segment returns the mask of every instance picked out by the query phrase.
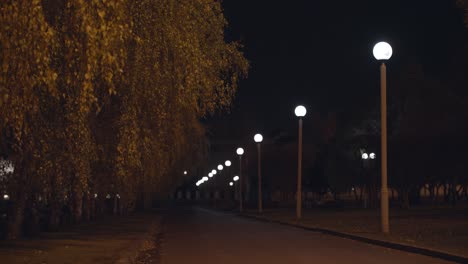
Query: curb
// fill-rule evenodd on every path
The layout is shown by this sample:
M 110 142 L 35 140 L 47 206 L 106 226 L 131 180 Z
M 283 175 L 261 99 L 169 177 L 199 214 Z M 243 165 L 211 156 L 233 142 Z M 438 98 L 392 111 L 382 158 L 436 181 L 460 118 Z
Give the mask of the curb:
M 136 260 L 139 255 L 140 252 L 146 242 L 149 241 L 153 240 L 156 232 L 157 232 L 157 227 L 160 226 L 161 219 L 153 221 L 152 221 L 148 230 L 142 237 L 131 242 L 130 247 L 121 254 L 119 258 L 115 263 L 118 264 L 132 264 L 136 263 Z
M 313 227 L 309 227 L 297 224 L 290 223 L 278 220 L 274 220 L 266 218 L 243 214 L 237 214 L 238 216 L 262 222 L 273 223 L 297 228 L 305 230 L 312 231 L 339 237 L 379 246 L 398 250 L 413 253 L 427 256 L 449 261 L 460 263 L 468 263 L 468 258 L 461 256 L 435 250 L 419 247 L 402 244 L 381 240 L 364 237 L 336 231 L 328 229 Z

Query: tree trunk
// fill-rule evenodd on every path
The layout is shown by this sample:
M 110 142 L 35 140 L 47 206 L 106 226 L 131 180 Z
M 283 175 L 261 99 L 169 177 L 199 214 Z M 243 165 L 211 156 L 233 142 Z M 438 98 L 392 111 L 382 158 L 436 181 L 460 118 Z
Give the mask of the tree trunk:
M 113 212 L 112 210 L 113 215 L 117 215 L 119 211 L 119 203 L 117 198 L 114 194 L 113 205 Z
M 359 197 L 357 192 L 356 187 L 353 187 L 353 191 L 356 203 L 357 202 L 359 201 Z
M 33 197 L 29 197 L 25 205 L 24 212 L 23 229 L 23 233 L 27 236 L 34 236 L 38 235 L 40 230 L 39 223 L 39 214 L 38 210 L 37 205 L 34 200 Z
M 85 193 L 82 200 L 83 200 L 83 220 L 85 221 L 89 221 L 91 218 L 91 202 L 90 195 L 86 193 Z
M 401 194 L 401 207 L 404 209 L 408 209 L 410 208 L 409 195 L 409 190 L 405 188 L 403 189 L 401 189 L 399 193 Z
M 83 195 L 82 191 L 76 191 L 73 198 L 73 219 L 74 223 L 80 223 L 82 219 L 83 215 Z
M 449 192 L 447 186 L 447 184 L 443 184 L 443 188 L 444 202 L 449 202 Z
M 47 226 L 48 231 L 57 231 L 59 227 L 60 223 L 60 212 L 61 214 L 60 208 L 60 204 L 54 199 L 56 198 L 52 198 L 53 200 L 51 201 L 49 215 L 48 224 L 48 228 Z
M 456 184 L 454 183 L 449 185 L 449 190 L 450 202 L 451 206 L 455 206 L 457 201 Z
M 24 219 L 24 211 L 26 203 L 26 195 L 22 194 L 18 192 L 17 200 L 14 203 L 11 209 L 10 217 L 8 222 L 7 239 L 16 239 L 20 237 L 22 233 L 22 227 Z
M 429 189 L 429 198 L 432 204 L 434 204 L 435 200 L 435 192 L 434 190 L 435 186 L 431 184 L 428 189 Z
M 143 211 L 147 211 L 151 209 L 152 205 L 152 194 L 150 184 L 146 184 L 144 188 L 143 195 Z

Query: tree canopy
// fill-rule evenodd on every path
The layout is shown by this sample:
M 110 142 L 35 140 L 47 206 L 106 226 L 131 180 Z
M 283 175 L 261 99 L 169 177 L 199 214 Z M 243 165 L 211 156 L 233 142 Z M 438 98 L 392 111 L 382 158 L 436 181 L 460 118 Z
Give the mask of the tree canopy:
M 75 222 L 92 216 L 93 208 L 102 203 L 108 194 L 119 201 L 119 211 L 133 210 L 139 200 L 146 206 L 156 192 L 161 194 L 177 183 L 181 166 L 187 167 L 201 159 L 206 151 L 205 127 L 199 121 L 206 116 L 229 108 L 237 88 L 238 80 L 246 76 L 248 67 L 239 43 L 225 41 L 224 30 L 227 25 L 220 2 L 211 0 L 180 1 L 172 0 L 69 0 L 65 1 L 49 0 L 9 0 L 0 2 L 0 60 L 2 67 L 0 78 L 0 119 L 3 156 L 12 161 L 15 168 L 14 172 L 3 180 L 13 201 L 10 237 L 16 237 L 26 208 L 37 208 L 40 204 L 50 207 L 50 225 L 59 223 L 58 212 L 62 206 L 70 206 Z

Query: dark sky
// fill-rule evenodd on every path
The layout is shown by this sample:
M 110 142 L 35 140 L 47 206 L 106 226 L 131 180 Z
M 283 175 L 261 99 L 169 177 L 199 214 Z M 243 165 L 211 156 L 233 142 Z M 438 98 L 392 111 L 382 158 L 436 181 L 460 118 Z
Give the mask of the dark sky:
M 325 115 L 330 112 L 343 113 L 354 111 L 379 100 L 379 67 L 372 55 L 372 48 L 375 43 L 383 40 L 387 41 L 393 46 L 394 54 L 388 65 L 389 76 L 396 72 L 400 66 L 410 59 L 420 62 L 429 74 L 439 75 L 443 73 L 450 58 L 451 51 L 461 45 L 465 39 L 461 11 L 455 8 L 455 1 L 447 0 L 390 0 L 386 1 L 372 0 L 347 1 L 335 0 L 296 0 L 282 1 L 238 0 L 223 0 L 223 5 L 228 22 L 227 39 L 238 40 L 245 46 L 244 51 L 251 65 L 249 77 L 241 82 L 237 97 L 230 114 L 217 115 L 208 119 L 211 134 L 216 143 L 222 140 L 251 140 L 256 131 L 262 132 L 266 137 L 273 136 L 279 131 L 295 133 L 297 122 L 293 114 L 294 105 L 305 104 L 310 113 Z M 305 119 L 305 126 L 313 127 L 312 121 Z M 392 83 L 389 79 L 389 90 Z

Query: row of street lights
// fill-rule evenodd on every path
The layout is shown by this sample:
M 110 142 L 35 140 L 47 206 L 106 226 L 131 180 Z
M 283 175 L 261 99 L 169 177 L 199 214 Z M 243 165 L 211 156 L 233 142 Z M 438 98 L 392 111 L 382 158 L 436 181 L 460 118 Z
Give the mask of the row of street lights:
M 387 113 L 386 90 L 386 67 L 385 62 L 391 58 L 393 52 L 391 46 L 385 42 L 378 42 L 373 49 L 373 55 L 377 60 L 382 62 L 380 68 L 381 104 L 381 227 L 383 233 L 389 233 L 389 212 L 388 197 L 387 174 Z M 303 123 L 302 119 L 307 113 L 305 106 L 299 105 L 294 110 L 295 115 L 299 118 L 298 141 L 298 154 L 297 177 L 296 208 L 296 216 L 298 220 L 302 218 L 302 131 Z M 256 134 L 253 139 L 257 143 L 258 161 L 258 210 L 261 214 L 263 210 L 262 205 L 261 175 L 261 143 L 264 137 L 260 134 Z M 244 148 L 238 148 L 236 152 L 239 157 L 239 176 L 235 176 L 233 180 L 236 181 L 240 179 L 239 198 L 239 210 L 243 212 L 242 183 L 242 156 L 244 153 Z M 375 153 L 362 153 L 362 159 L 376 159 Z M 208 180 L 208 177 L 204 177 L 197 182 L 197 186 Z M 226 166 L 230 166 L 230 161 L 226 161 Z M 222 170 L 222 165 L 218 165 L 218 170 Z M 234 183 L 230 181 L 229 185 L 232 186 Z M 211 171 L 216 174 L 215 170 Z

